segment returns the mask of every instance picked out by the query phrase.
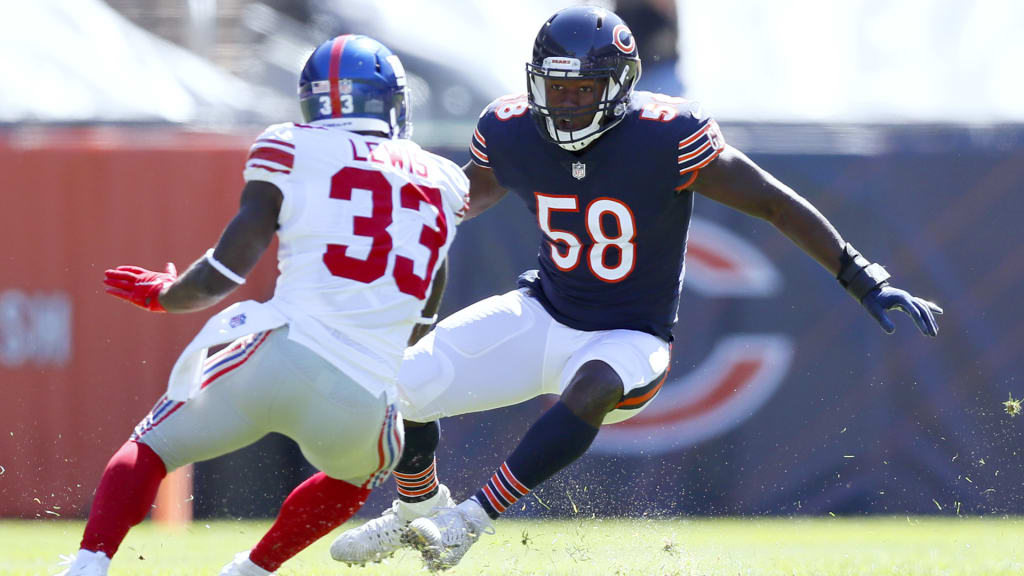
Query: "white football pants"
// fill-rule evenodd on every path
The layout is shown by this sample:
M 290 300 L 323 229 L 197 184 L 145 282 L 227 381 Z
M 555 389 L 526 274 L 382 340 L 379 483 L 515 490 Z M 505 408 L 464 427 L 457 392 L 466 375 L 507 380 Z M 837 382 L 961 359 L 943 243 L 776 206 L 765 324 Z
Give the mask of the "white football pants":
M 411 421 L 426 422 L 445 417 L 494 409 L 519 403 L 543 394 L 561 394 L 584 363 L 593 360 L 605 361 L 618 375 L 624 384 L 624 399 L 604 420 L 605 424 L 622 421 L 639 412 L 655 395 L 664 381 L 670 362 L 670 344 L 652 335 L 634 330 L 580 331 L 558 323 L 524 288 L 482 300 L 442 320 L 432 332 L 406 351 L 399 373 L 398 384 L 403 417 Z
M 219 456 L 248 445 L 270 432 L 278 432 L 293 439 L 311 464 L 331 477 L 362 487 L 373 488 L 385 479 L 400 458 L 404 437 L 401 419 L 396 406 L 387 402 L 385 393 L 375 396 L 308 348 L 289 339 L 286 327 L 243 337 L 209 358 L 204 364 L 203 387 L 196 396 L 185 402 L 175 402 L 163 397 L 135 429 L 132 439 L 147 444 L 162 458 L 168 472 L 186 464 Z

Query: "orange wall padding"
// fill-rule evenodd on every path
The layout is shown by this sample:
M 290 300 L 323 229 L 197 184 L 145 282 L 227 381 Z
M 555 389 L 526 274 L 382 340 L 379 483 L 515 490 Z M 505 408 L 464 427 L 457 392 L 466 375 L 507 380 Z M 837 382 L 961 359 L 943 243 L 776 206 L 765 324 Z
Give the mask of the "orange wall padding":
M 136 423 L 145 416 L 165 388 L 167 376 L 180 351 L 211 314 L 232 302 L 248 298 L 266 300 L 274 290 L 276 241 L 244 286 L 212 309 L 187 315 L 151 314 L 103 293 L 103 270 L 126 263 L 163 271 L 164 262 L 173 261 L 180 272 L 217 242 L 220 232 L 236 211 L 243 183 L 242 170 L 249 144 L 258 132 L 225 134 L 187 132 L 165 128 L 74 128 L 66 129 L 15 129 L 0 134 L 0 168 L 3 206 L 0 235 L 0 433 L 0 517 L 84 517 L 97 482 L 108 458 L 128 437 Z

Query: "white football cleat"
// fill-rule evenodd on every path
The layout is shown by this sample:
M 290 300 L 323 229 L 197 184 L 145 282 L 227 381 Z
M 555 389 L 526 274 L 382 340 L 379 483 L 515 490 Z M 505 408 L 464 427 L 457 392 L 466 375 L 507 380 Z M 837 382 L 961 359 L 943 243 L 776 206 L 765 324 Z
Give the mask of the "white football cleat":
M 55 576 L 107 576 L 110 563 L 110 559 L 102 552 L 97 552 L 81 549 L 72 557 L 62 556 L 63 561 L 59 564 L 70 566 L 61 572 Z
M 445 508 L 455 506 L 447 487 L 440 483 L 438 493 L 429 499 L 418 503 L 407 503 L 395 499 L 391 508 L 387 510 L 379 517 L 369 521 L 357 528 L 348 530 L 335 539 L 330 548 L 331 557 L 336 561 L 360 565 L 370 562 L 379 562 L 391 556 L 403 546 L 402 535 L 409 523 L 416 519 L 433 513 L 438 508 Z
M 273 576 L 274 573 L 260 567 L 252 562 L 249 558 L 249 551 L 245 551 L 237 554 L 232 561 L 221 569 L 219 576 Z
M 442 510 L 433 516 L 416 519 L 410 523 L 402 539 L 420 552 L 428 569 L 432 571 L 446 570 L 457 565 L 462 558 L 483 533 L 491 534 L 495 532 L 490 518 L 477 500 L 469 499 L 455 507 Z

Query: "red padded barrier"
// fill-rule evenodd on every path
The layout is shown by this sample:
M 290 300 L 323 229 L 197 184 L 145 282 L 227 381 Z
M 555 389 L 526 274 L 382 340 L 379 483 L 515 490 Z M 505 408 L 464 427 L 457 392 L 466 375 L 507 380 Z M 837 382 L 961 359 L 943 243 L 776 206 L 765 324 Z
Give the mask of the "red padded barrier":
M 126 263 L 161 270 L 166 260 L 174 261 L 180 272 L 217 241 L 221 230 L 235 212 L 243 185 L 242 171 L 249 143 L 258 133 L 211 134 L 160 128 L 15 129 L 0 135 L 0 172 L 3 176 L 0 277 L 0 516 L 45 517 L 84 516 L 103 465 L 162 393 L 170 369 L 179 352 L 213 312 L 235 300 L 269 298 L 273 290 L 275 242 L 244 286 L 213 310 L 181 316 L 149 314 L 103 293 L 103 269 Z

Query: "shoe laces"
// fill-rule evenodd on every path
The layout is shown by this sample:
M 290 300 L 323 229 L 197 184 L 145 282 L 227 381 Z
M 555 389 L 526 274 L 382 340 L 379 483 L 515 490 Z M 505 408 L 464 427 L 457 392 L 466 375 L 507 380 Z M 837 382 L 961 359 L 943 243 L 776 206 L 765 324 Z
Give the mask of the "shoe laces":
M 437 507 L 437 514 L 431 518 L 438 527 L 442 535 L 442 541 L 446 547 L 463 544 L 463 535 L 472 541 L 477 540 L 481 534 L 494 534 L 495 530 L 489 518 L 478 526 L 471 514 L 456 506 L 449 507 Z
M 464 508 L 456 506 L 456 511 L 464 520 L 468 528 L 480 534 L 485 534 L 492 535 L 496 532 L 491 519 L 483 508 L 477 505 L 476 511 L 479 512 L 475 514 Z
M 378 517 L 370 521 L 365 525 L 367 530 L 371 531 L 372 535 L 378 540 L 382 540 L 391 535 L 402 531 L 406 522 L 403 522 L 398 512 L 398 501 L 396 500 L 391 508 L 387 509 Z
M 467 525 L 471 526 L 480 534 L 494 535 L 496 531 L 492 521 L 486 514 L 480 519 L 481 521 L 478 526 L 474 526 L 474 521 L 471 519 L 467 520 Z M 459 512 L 469 517 L 468 513 Z

